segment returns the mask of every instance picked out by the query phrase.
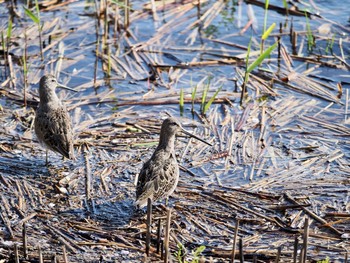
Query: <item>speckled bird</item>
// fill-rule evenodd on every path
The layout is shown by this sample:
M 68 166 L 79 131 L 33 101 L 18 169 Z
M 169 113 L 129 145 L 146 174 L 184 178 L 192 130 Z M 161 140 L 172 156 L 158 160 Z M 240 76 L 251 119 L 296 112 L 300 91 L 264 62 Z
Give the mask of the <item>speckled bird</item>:
M 40 100 L 35 119 L 35 132 L 40 143 L 46 147 L 46 165 L 48 162 L 48 149 L 56 152 L 69 159 L 74 159 L 73 138 L 72 125 L 70 116 L 66 108 L 57 96 L 55 91 L 58 87 L 74 91 L 68 87 L 57 82 L 56 78 L 53 75 L 49 74 L 41 77 L 39 87 L 39 94 Z
M 147 199 L 151 198 L 153 202 L 170 196 L 174 191 L 177 186 L 179 178 L 179 167 L 176 159 L 174 146 L 176 133 L 180 131 L 188 135 L 209 145 L 211 144 L 183 129 L 180 123 L 175 118 L 171 117 L 164 120 L 161 129 L 159 143 L 151 158 L 144 164 L 137 178 L 136 193 L 136 200 L 135 205 L 140 208 L 141 208 L 147 205 Z

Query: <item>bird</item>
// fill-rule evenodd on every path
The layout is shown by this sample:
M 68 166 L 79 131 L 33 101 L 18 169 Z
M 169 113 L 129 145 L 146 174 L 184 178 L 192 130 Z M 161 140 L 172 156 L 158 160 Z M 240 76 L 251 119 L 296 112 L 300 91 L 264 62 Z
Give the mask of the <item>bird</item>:
M 137 178 L 136 191 L 136 196 L 135 207 L 142 208 L 146 206 L 149 197 L 153 201 L 155 201 L 167 198 L 173 193 L 177 186 L 179 178 L 179 166 L 175 156 L 175 151 L 174 147 L 175 141 L 175 135 L 180 131 L 186 134 L 211 146 L 211 144 L 185 130 L 174 116 L 164 120 L 161 127 L 159 143 L 153 154 L 149 160 L 145 162 Z
M 46 166 L 48 163 L 48 149 L 56 152 L 69 159 L 74 159 L 73 138 L 72 124 L 70 116 L 64 104 L 60 101 L 55 92 L 58 87 L 74 91 L 76 91 L 57 82 L 56 78 L 52 74 L 48 74 L 41 77 L 39 85 L 39 97 L 40 99 L 38 109 L 37 107 L 34 123 L 35 133 L 40 143 L 46 147 Z

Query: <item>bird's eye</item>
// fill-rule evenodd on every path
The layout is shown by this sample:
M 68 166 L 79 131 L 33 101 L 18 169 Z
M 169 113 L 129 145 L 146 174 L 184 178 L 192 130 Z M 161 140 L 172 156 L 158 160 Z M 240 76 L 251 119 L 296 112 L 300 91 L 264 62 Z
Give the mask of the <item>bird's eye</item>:
M 171 125 L 177 125 L 177 123 L 176 122 L 172 122 Z
M 55 82 L 55 80 L 53 79 L 51 79 L 51 82 Z

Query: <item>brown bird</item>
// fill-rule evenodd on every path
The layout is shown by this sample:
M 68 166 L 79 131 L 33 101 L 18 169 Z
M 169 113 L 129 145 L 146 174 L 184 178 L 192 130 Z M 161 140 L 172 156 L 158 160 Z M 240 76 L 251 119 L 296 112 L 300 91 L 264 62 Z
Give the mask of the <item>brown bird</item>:
M 165 120 L 164 121 L 161 128 L 159 143 L 151 158 L 144 164 L 137 178 L 136 195 L 136 200 L 135 205 L 141 208 L 147 205 L 147 199 L 150 198 L 154 201 L 169 197 L 174 191 L 178 183 L 179 177 L 179 167 L 175 155 L 174 145 L 176 133 L 180 131 L 186 134 L 211 146 L 211 144 L 183 129 L 180 123 L 174 118 L 172 117 Z
M 40 79 L 39 94 L 40 99 L 39 106 L 36 112 L 35 123 L 35 132 L 40 143 L 46 147 L 46 164 L 48 164 L 48 150 L 54 151 L 69 159 L 74 159 L 73 138 L 71 119 L 66 108 L 57 96 L 55 90 L 58 87 L 74 91 L 68 87 L 57 82 L 56 78 L 53 75 L 49 74 L 44 76 Z

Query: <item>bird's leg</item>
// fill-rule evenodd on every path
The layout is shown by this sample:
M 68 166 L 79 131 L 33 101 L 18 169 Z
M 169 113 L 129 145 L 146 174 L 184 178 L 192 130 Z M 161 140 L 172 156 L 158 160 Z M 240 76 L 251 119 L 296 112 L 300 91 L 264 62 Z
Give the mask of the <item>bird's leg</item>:
M 48 166 L 48 149 L 46 149 L 46 166 Z

